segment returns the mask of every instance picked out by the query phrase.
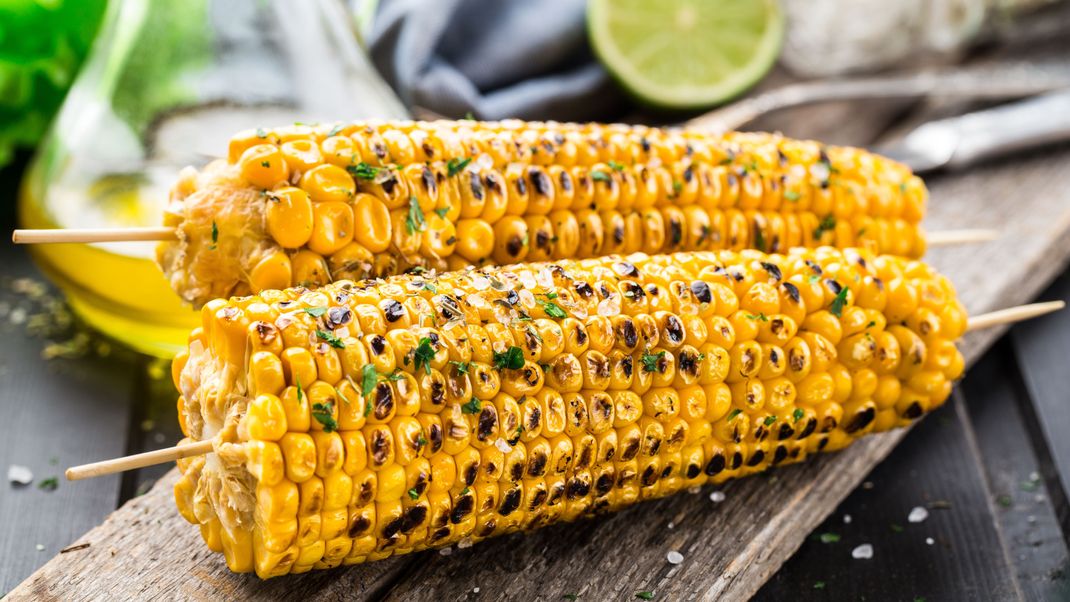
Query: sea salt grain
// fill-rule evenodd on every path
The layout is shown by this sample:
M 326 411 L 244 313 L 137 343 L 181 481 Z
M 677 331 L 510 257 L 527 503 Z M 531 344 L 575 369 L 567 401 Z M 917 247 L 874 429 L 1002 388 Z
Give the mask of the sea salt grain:
M 726 496 L 723 492 L 719 491 L 715 491 L 710 494 L 710 500 L 716 503 L 720 503 L 726 500 Z
M 453 550 L 451 547 L 446 547 L 439 550 L 439 554 L 443 556 L 448 556 L 452 554 Z
M 670 564 L 674 565 L 678 565 L 683 562 L 684 558 L 682 554 L 677 551 L 670 551 L 667 555 L 667 560 Z
M 847 514 L 846 513 L 843 517 L 843 523 L 846 524 L 850 524 L 853 520 L 851 515 Z
M 874 552 L 872 544 L 862 544 L 853 549 L 851 554 L 854 559 L 872 559 Z
M 19 485 L 29 485 L 33 480 L 33 473 L 29 468 L 19 465 L 10 465 L 8 471 L 8 479 L 11 483 Z
M 925 539 L 925 543 L 928 545 L 934 545 L 935 542 L 933 538 L 929 537 L 928 537 Z
M 924 521 L 928 518 L 929 514 L 926 508 L 919 506 L 912 509 L 908 516 L 908 522 L 913 523 L 919 523 Z

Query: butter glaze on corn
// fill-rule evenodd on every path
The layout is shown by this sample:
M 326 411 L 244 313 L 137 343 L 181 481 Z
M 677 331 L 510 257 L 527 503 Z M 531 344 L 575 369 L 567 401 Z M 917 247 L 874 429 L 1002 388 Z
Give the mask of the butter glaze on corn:
M 439 269 L 616 254 L 752 248 L 775 253 L 796 246 L 868 247 L 877 252 L 920 258 L 926 245 L 920 227 L 927 194 L 922 182 L 902 165 L 859 149 L 829 146 L 767 134 L 710 135 L 680 130 L 618 125 L 507 122 L 441 121 L 361 123 L 333 126 L 298 126 L 245 132 L 232 138 L 227 159 L 214 162 L 200 172 L 188 168 L 174 189 L 164 224 L 178 229 L 180 241 L 160 244 L 158 261 L 179 295 L 199 306 L 211 299 L 294 285 L 316 286 L 337 280 L 397 274 L 415 266 Z
M 923 263 L 902 258 L 825 247 L 779 255 L 731 251 L 628 256 L 394 277 L 383 281 L 337 282 L 315 291 L 299 288 L 207 303 L 202 323 L 173 364 L 181 425 L 188 441 L 214 438 L 215 454 L 178 461 L 183 475 L 175 488 L 178 508 L 233 570 L 267 577 L 355 563 L 586 517 L 703 484 L 751 474 L 822 451 L 838 450 L 862 435 L 907 424 L 944 402 L 965 365 L 953 342 L 963 333 L 967 318 L 948 281 Z

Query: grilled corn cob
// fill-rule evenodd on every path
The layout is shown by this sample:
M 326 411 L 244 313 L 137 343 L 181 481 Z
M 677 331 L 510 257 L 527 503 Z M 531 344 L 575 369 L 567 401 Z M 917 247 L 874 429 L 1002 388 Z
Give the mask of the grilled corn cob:
M 840 449 L 864 434 L 907 424 L 944 402 L 965 365 L 953 341 L 963 333 L 967 318 L 948 281 L 917 260 L 825 247 L 772 256 L 751 250 L 626 256 L 401 276 L 375 281 L 339 281 L 317 290 L 298 288 L 211 302 L 202 307 L 203 322 L 172 366 L 185 442 L 213 439 L 215 454 L 178 461 L 183 475 L 174 490 L 179 509 L 235 572 L 255 571 L 262 578 L 372 560 L 585 517 L 709 482 L 718 482 L 801 460 L 810 453 Z
M 176 227 L 180 239 L 160 245 L 157 260 L 179 295 L 199 306 L 211 299 L 297 285 L 314 286 L 337 280 L 392 275 L 416 266 L 439 269 L 616 254 L 752 248 L 775 253 L 794 246 L 871 247 L 875 252 L 920 257 L 925 245 L 920 226 L 927 194 L 923 184 L 902 165 L 858 149 L 828 146 L 766 134 L 707 135 L 694 132 L 614 125 L 507 122 L 440 121 L 291 127 L 243 132 L 232 139 L 227 159 L 210 164 L 202 173 L 187 169 L 174 189 L 165 224 Z

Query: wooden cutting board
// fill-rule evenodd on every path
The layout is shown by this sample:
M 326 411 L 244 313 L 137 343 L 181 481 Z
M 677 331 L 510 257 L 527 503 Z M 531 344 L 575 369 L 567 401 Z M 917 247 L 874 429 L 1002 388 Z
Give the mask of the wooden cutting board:
M 905 430 L 868 437 L 844 451 L 775 471 L 775 478 L 760 476 L 642 504 L 613 516 L 493 540 L 445 555 L 433 551 L 354 567 L 262 581 L 253 576 L 230 574 L 221 557 L 206 550 L 195 527 L 178 517 L 170 491 L 177 475 L 173 470 L 148 493 L 127 503 L 99 526 L 72 543 L 74 549 L 56 556 L 8 595 L 8 599 L 284 599 L 312 597 L 409 600 L 476 599 L 560 600 L 567 593 L 589 600 L 632 600 L 636 591 L 652 591 L 659 600 L 714 598 L 747 599 L 796 550 L 803 540 L 904 436 Z M 1046 152 L 1002 166 L 992 165 L 965 176 L 933 179 L 929 229 L 988 227 L 1000 229 L 1005 235 L 995 242 L 933 251 L 928 259 L 953 280 L 971 314 L 1030 301 L 1065 266 L 1070 255 L 1070 176 L 1065 169 L 1070 151 Z M 972 363 L 1001 332 L 991 329 L 965 337 L 961 348 Z M 672 549 L 684 554 L 683 564 L 669 565 L 665 556 Z M 725 502 L 711 502 L 710 492 L 723 490 Z

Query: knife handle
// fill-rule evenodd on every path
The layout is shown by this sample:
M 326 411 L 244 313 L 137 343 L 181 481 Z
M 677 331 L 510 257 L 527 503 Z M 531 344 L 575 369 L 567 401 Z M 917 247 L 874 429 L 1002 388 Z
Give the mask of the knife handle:
M 947 125 L 951 125 L 958 135 L 958 141 L 952 154 L 946 165 L 951 168 L 962 167 L 992 157 L 1047 144 L 1070 140 L 1070 90 L 1048 94 L 946 120 Z M 933 122 L 933 127 L 942 122 Z

